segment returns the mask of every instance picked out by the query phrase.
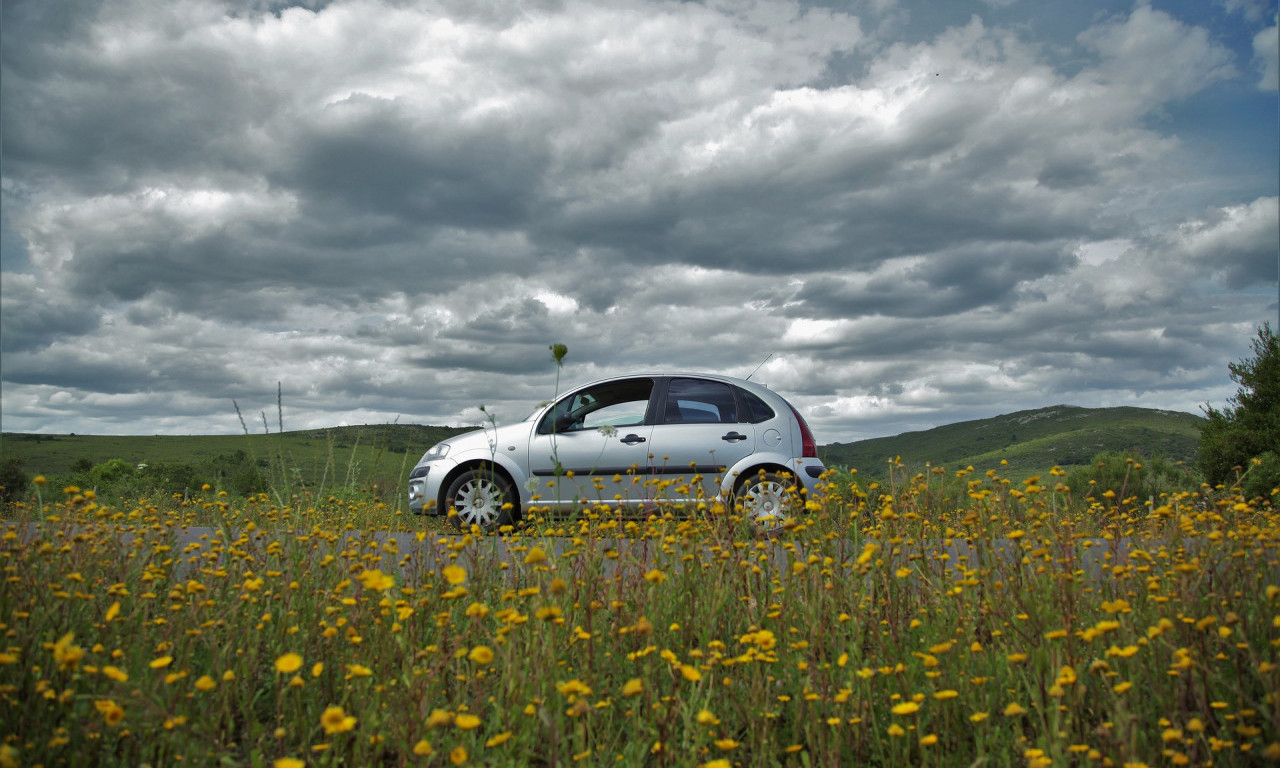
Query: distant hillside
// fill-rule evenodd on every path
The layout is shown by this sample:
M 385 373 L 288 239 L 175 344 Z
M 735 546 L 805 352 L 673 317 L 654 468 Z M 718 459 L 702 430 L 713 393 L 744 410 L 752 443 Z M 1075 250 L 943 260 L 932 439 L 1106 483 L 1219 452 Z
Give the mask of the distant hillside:
M 314 482 L 324 475 L 344 477 L 349 471 L 361 478 L 374 471 L 395 476 L 404 465 L 411 467 L 429 446 L 474 427 L 451 427 L 393 424 L 337 427 L 269 434 L 184 436 L 180 435 L 128 436 L 4 433 L 0 438 L 0 461 L 21 458 L 25 472 L 58 475 L 74 470 L 79 463 L 99 464 L 118 457 L 134 464 L 153 462 L 197 464 L 242 451 L 262 461 L 282 456 L 289 467 L 296 468 L 306 481 Z
M 927 462 L 950 469 L 971 465 L 980 470 L 999 467 L 1002 459 L 1009 463 L 1005 470 L 1010 476 L 1043 473 L 1055 466 L 1088 465 L 1097 454 L 1107 451 L 1122 451 L 1194 464 L 1196 458 L 1202 418 L 1188 413 L 1129 407 L 1095 409 L 1058 405 L 881 438 L 822 446 L 819 453 L 829 465 L 849 466 L 871 476 L 882 477 L 888 460 L 899 455 L 908 465 L 920 466 Z
M 1045 473 L 1053 466 L 1087 465 L 1099 452 L 1124 451 L 1195 463 L 1201 418 L 1192 414 L 1130 407 L 1094 409 L 1060 405 L 881 438 L 822 446 L 818 450 L 828 465 L 856 467 L 865 475 L 883 478 L 888 460 L 899 455 L 908 465 L 921 466 L 926 462 L 952 469 L 971 465 L 982 470 L 1008 462 L 1005 472 L 1011 476 Z M 198 465 L 243 451 L 262 465 L 283 463 L 298 473 L 306 484 L 365 478 L 375 475 L 397 478 L 411 467 L 426 448 L 441 440 L 474 428 L 393 424 L 338 427 L 271 434 L 200 436 L 107 436 L 4 433 L 0 438 L 0 460 L 21 459 L 27 474 L 62 475 L 83 466 L 120 458 L 132 463 L 167 462 Z

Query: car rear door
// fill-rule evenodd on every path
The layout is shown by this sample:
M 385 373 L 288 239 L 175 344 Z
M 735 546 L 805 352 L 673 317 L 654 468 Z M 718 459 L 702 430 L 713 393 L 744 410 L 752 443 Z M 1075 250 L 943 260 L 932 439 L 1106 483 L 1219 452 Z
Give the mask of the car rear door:
M 715 380 L 689 377 L 674 377 L 667 380 L 659 401 L 652 436 L 653 470 L 661 498 L 676 501 L 712 500 L 717 496 L 725 471 L 756 451 L 756 429 L 742 413 L 733 385 Z

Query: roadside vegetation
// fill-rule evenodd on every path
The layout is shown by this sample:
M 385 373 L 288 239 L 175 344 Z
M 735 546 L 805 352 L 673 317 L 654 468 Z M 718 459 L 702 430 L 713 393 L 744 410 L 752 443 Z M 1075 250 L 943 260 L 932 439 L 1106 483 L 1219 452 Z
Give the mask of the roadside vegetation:
M 276 486 L 242 496 L 206 483 L 191 491 L 108 497 L 90 488 L 31 477 L 26 493 L 8 503 L 0 538 L 0 765 L 441 766 L 445 765 L 844 766 L 1228 766 L 1280 762 L 1280 486 L 1250 493 L 1266 461 L 1250 455 L 1223 482 L 1205 484 L 1183 468 L 1121 453 L 1099 456 L 1092 466 L 1014 478 L 1005 466 L 947 468 L 888 461 L 880 477 L 845 468 L 830 471 L 815 494 L 795 498 L 798 515 L 777 531 L 758 532 L 724 498 L 622 519 L 588 503 L 568 519 L 544 519 L 535 506 L 518 529 L 444 536 L 439 519 L 402 514 L 400 500 Z
M 0 596 L 3 758 L 7 764 L 83 765 L 194 764 L 255 765 L 973 765 L 1231 765 L 1280 756 L 1280 519 L 1272 496 L 1248 498 L 1232 487 L 1165 494 L 1153 501 L 1106 491 L 1085 502 L 1057 476 L 1019 482 L 962 469 L 865 484 L 853 473 L 832 474 L 804 517 L 773 537 L 756 535 L 719 501 L 642 519 L 617 519 L 587 507 L 577 519 L 540 521 L 504 536 L 430 534 L 388 507 L 326 499 L 304 508 L 276 505 L 267 493 L 244 500 L 212 495 L 108 505 L 82 490 L 34 485 L 38 498 L 0 538 L 5 581 Z M 957 479 L 965 487 L 962 500 L 948 496 Z

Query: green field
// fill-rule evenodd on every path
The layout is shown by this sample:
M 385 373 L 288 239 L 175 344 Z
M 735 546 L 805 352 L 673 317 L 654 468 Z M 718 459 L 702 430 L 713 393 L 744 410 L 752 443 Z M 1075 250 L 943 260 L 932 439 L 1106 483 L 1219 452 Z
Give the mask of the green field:
M 28 475 L 45 474 L 58 483 L 105 485 L 89 469 L 117 459 L 133 469 L 133 489 L 186 493 L 204 486 L 241 492 L 286 488 L 321 493 L 334 489 L 375 488 L 384 495 L 400 487 L 423 451 L 438 441 L 470 429 L 412 425 L 373 425 L 297 431 L 272 434 L 187 436 L 175 435 L 133 436 L 57 435 L 5 433 L 0 440 L 0 462 L 20 461 L 21 470 Z
M 273 434 L 228 435 L 159 435 L 145 436 L 59 435 L 4 433 L 0 440 L 0 459 L 21 458 L 29 469 L 48 474 L 68 473 L 79 459 L 98 464 L 118 457 L 135 464 L 155 461 L 199 463 L 220 455 L 243 451 L 261 458 L 273 458 L 282 455 L 309 480 L 318 481 L 327 464 L 344 471 L 354 462 L 369 471 L 376 467 L 392 466 L 398 468 L 407 453 L 410 467 L 426 448 L 441 440 L 473 428 L 408 425 L 369 425 L 296 431 Z

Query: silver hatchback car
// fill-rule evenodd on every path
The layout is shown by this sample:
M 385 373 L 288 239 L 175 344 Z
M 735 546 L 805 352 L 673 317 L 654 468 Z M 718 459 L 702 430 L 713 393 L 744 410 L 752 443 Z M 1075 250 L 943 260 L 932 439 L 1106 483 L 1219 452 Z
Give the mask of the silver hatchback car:
M 553 514 L 604 504 L 610 508 L 709 503 L 718 496 L 742 507 L 746 517 L 767 528 L 785 520 L 798 492 L 808 492 L 824 471 L 811 430 L 797 410 L 784 399 L 760 384 L 724 376 L 680 373 L 622 376 L 586 384 L 537 409 L 524 422 L 465 433 L 432 446 L 412 470 L 407 493 L 411 512 L 440 514 L 454 508 L 456 526 L 493 528 L 514 523 L 533 503 Z

